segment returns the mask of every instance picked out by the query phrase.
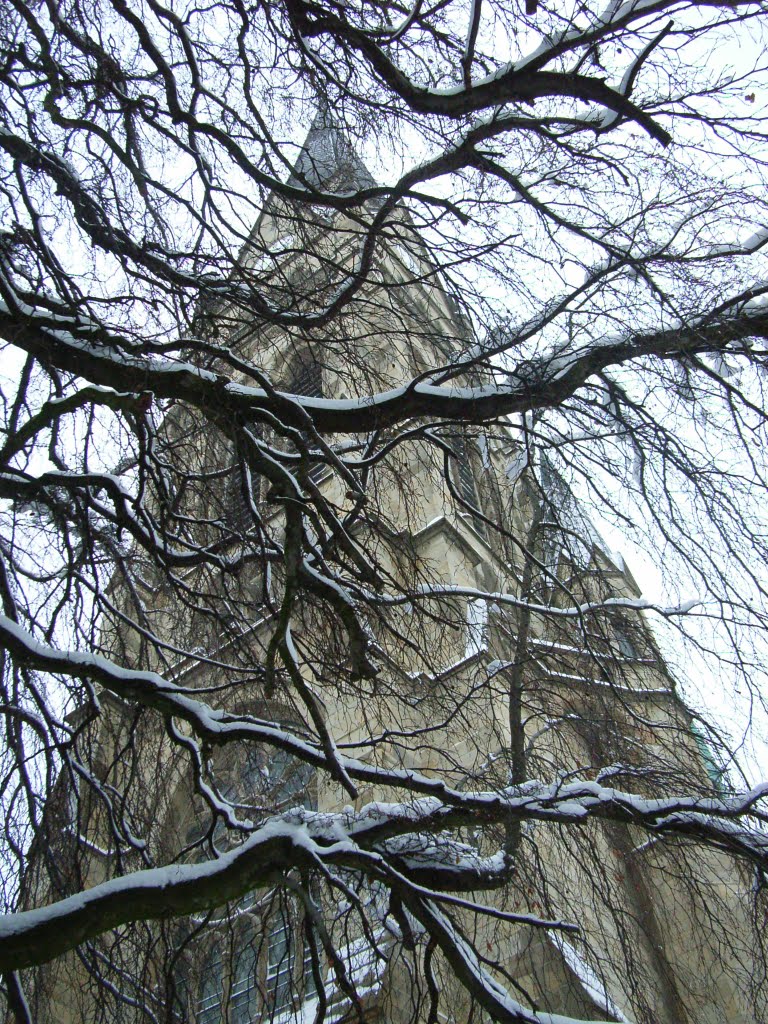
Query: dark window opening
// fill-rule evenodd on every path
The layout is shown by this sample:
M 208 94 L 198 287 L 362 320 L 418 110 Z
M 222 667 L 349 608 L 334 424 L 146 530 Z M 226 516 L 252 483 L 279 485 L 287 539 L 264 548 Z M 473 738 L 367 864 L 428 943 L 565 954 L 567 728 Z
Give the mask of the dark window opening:
M 242 466 L 236 461 L 226 476 L 224 495 L 224 522 L 232 532 L 243 533 L 252 527 L 253 519 L 253 512 L 245 490 L 246 485 Z M 250 478 L 252 504 L 257 506 L 262 498 L 265 487 L 265 481 L 260 475 L 251 471 Z M 259 441 L 264 440 L 265 434 L 263 424 L 249 424 L 248 431 Z
M 299 396 L 323 398 L 323 389 L 322 366 L 311 356 L 307 354 L 295 364 L 293 371 L 285 388 L 286 392 Z M 315 483 L 324 476 L 326 469 L 325 463 L 317 462 L 310 466 L 309 479 Z
M 472 463 L 472 450 L 474 446 L 474 442 L 466 433 L 462 432 L 451 436 L 450 444 L 455 456 L 453 460 L 453 483 L 457 493 L 464 503 L 479 512 L 480 508 L 479 499 Z M 474 515 L 471 520 L 475 530 L 485 538 L 487 533 L 485 524 L 479 515 Z
M 246 496 L 240 466 L 235 464 L 227 477 L 225 492 L 225 500 L 224 516 L 227 527 L 234 532 L 242 533 L 248 530 L 252 520 L 252 510 Z
M 722 796 L 728 794 L 727 781 L 727 772 L 725 766 L 719 764 L 705 734 L 696 725 L 691 724 L 691 732 L 704 768 L 713 788 L 718 795 Z
M 313 358 L 305 358 L 296 365 L 285 390 L 290 393 L 306 397 L 323 397 L 322 376 L 322 369 L 319 363 Z
M 623 657 L 632 660 L 638 659 L 640 657 L 636 643 L 629 626 L 623 622 L 613 622 L 613 629 L 619 654 Z

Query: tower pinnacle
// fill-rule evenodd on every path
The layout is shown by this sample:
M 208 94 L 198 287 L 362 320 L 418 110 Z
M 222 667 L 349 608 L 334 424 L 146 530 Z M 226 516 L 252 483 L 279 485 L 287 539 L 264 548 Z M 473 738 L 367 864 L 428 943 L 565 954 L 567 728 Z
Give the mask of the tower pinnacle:
M 323 101 L 315 115 L 302 149 L 297 159 L 288 183 L 297 187 L 321 188 L 337 193 L 375 187 L 376 182 L 354 149 L 348 138 L 335 122 L 326 102 Z

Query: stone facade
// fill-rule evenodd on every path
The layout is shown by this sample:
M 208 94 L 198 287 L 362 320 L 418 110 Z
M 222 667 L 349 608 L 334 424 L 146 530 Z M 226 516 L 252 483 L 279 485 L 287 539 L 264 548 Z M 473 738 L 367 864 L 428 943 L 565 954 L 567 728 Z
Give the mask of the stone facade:
M 589 632 L 567 615 L 559 619 L 536 609 L 640 596 L 630 572 L 605 546 L 546 456 L 523 452 L 505 424 L 464 428 L 449 424 L 400 448 L 374 474 L 366 544 L 376 552 L 381 578 L 397 580 L 403 594 L 431 585 L 449 588 L 415 616 L 404 598 L 371 622 L 380 672 L 375 680 L 354 684 L 342 674 L 333 690 L 306 670 L 301 685 L 317 687 L 317 704 L 336 743 L 382 764 L 442 778 L 455 787 L 491 789 L 532 778 L 596 780 L 651 798 L 668 790 L 714 791 L 690 718 L 642 614 L 620 606 L 593 617 Z M 751 1024 L 766 1019 L 765 997 L 753 964 L 750 874 L 722 853 L 649 838 L 637 826 L 593 821 L 578 828 L 514 823 L 462 838 L 481 853 L 501 844 L 518 864 L 508 887 L 491 897 L 499 911 L 575 921 L 584 931 L 576 936 L 468 914 L 464 923 L 476 949 L 509 972 L 519 999 L 545 1013 L 646 1024 Z M 377 273 L 346 311 L 314 337 L 271 328 L 253 333 L 232 308 L 208 310 L 200 325 L 252 360 L 277 390 L 342 401 L 398 387 L 471 344 L 469 320 L 442 286 L 412 218 L 403 210 L 392 220 L 377 254 Z M 183 926 L 136 929 L 122 954 L 158 992 L 157 1020 L 170 1020 L 168 1007 L 196 1024 L 310 1017 L 318 1005 L 300 902 L 264 889 L 220 915 L 216 943 L 193 935 L 203 918 Z M 209 592 L 207 608 L 181 604 L 146 567 L 145 621 L 173 647 L 159 652 L 136 629 L 115 627 L 109 643 L 116 657 L 205 691 L 226 684 L 224 709 L 300 728 L 307 712 L 295 694 L 299 681 L 271 671 L 273 626 L 285 582 L 266 556 L 235 577 L 203 579 L 203 570 L 190 569 L 196 593 Z M 187 845 L 192 859 L 223 835 L 191 784 L 182 742 L 116 701 L 90 735 L 91 758 L 115 793 L 138 785 L 155 861 L 162 863 Z M 419 966 L 424 939 L 398 935 L 375 891 L 365 891 L 375 932 L 356 932 L 324 895 L 317 900 L 349 977 L 350 991 L 328 984 L 329 1019 L 362 1017 L 399 1024 L 428 1017 L 429 981 Z M 267 473 L 244 477 L 230 441 L 207 431 L 189 411 L 173 410 L 165 421 L 167 456 L 191 478 L 184 501 L 246 536 L 257 513 L 263 552 L 286 541 L 285 521 Z M 263 272 L 267 294 L 286 297 L 300 277 L 305 304 L 325 296 L 346 262 L 352 274 L 363 226 L 353 215 L 297 214 L 273 198 L 240 256 L 245 266 Z M 319 811 L 342 811 L 349 799 L 338 786 L 266 751 L 212 753 L 222 795 L 265 813 L 302 803 Z M 371 187 L 373 180 L 337 130 L 320 116 L 294 172 L 328 188 Z M 36 994 L 40 1020 L 98 1020 L 87 967 L 72 956 L 40 972 Z M 296 605 L 295 636 L 306 664 L 346 664 L 338 622 L 310 597 Z M 105 808 L 93 805 L 62 830 L 62 865 L 72 842 L 79 843 L 76 885 L 100 882 L 111 870 L 99 852 Z M 337 509 L 352 509 L 358 499 L 346 480 L 327 468 L 315 438 L 297 433 L 297 471 Z M 442 962 L 433 974 L 445 994 L 440 1021 L 462 1024 L 484 1017 Z M 390 794 L 364 787 L 354 806 L 359 809 Z M 371 736 L 398 729 L 403 739 L 365 748 Z M 135 598 L 115 583 L 114 603 L 127 609 Z M 251 428 L 255 444 L 269 438 L 269 424 Z M 142 1019 L 127 1001 L 119 1020 Z M 203 657 L 175 658 L 173 650 L 200 651 Z

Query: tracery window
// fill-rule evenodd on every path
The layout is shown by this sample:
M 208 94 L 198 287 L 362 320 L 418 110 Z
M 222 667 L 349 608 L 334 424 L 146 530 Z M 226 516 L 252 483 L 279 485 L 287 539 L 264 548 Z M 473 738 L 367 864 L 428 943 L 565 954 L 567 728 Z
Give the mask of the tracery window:
M 253 1024 L 258 1021 L 287 1018 L 316 994 L 309 947 L 304 939 L 302 914 L 295 900 L 282 896 L 273 900 L 277 904 L 260 917 L 258 909 L 242 912 L 231 933 L 222 937 L 209 951 L 200 968 L 194 1006 L 189 1008 L 193 1024 Z
M 262 745 L 248 749 L 242 762 L 238 765 L 239 773 L 228 786 L 227 798 L 241 794 L 249 809 L 275 813 L 293 806 L 302 806 L 307 809 L 313 809 L 316 805 L 313 783 L 314 771 L 311 766 L 283 749 L 275 748 L 267 751 Z
M 315 993 L 310 952 L 304 938 L 304 910 L 295 898 L 277 890 L 252 893 L 222 915 L 220 921 L 206 930 L 205 949 L 190 947 L 179 986 L 181 1018 L 193 1024 L 244 1024 L 286 1017 Z M 231 803 L 238 814 L 253 820 L 295 807 L 313 809 L 316 805 L 314 769 L 283 749 L 250 744 L 228 750 L 228 761 L 217 771 L 219 796 Z M 220 854 L 237 842 L 237 834 L 232 835 L 220 821 L 210 837 Z M 193 826 L 188 837 L 193 843 L 204 838 L 200 826 Z

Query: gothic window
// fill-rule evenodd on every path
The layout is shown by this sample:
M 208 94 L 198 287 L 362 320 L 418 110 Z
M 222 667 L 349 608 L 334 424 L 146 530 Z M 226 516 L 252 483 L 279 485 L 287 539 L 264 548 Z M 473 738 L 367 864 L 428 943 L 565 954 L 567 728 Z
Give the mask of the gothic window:
M 277 911 L 270 922 L 267 940 L 267 961 L 266 984 L 270 1009 L 277 1013 L 292 1005 L 294 998 L 296 970 L 299 959 L 304 1001 L 316 994 L 312 970 L 310 949 L 297 933 L 296 923 L 293 919 L 289 905 L 282 905 Z
M 478 507 L 477 493 L 469 448 L 470 442 L 465 433 L 455 435 L 452 441 L 452 447 L 455 453 L 455 471 L 454 482 L 461 498 L 474 508 Z
M 198 991 L 195 1019 L 197 1024 L 220 1024 L 222 1013 L 222 1000 L 224 989 L 224 970 L 222 950 L 217 944 L 210 952 L 203 965 Z
M 178 988 L 182 1003 L 190 1001 L 189 1011 L 193 1024 L 246 1024 L 280 1016 L 314 995 L 315 990 L 310 951 L 303 939 L 303 913 L 294 899 L 278 894 L 255 893 L 239 902 L 222 922 L 217 939 L 204 950 L 192 950 Z M 314 769 L 284 750 L 250 745 L 234 751 L 230 761 L 219 772 L 219 793 L 244 817 L 254 819 L 297 806 L 315 808 Z M 220 822 L 211 837 L 220 853 L 236 842 Z M 202 835 L 198 825 L 190 830 L 189 839 L 192 843 Z M 270 904 L 267 909 L 257 909 L 258 902 Z
M 245 940 L 240 944 L 235 960 L 230 995 L 230 1024 L 249 1024 L 258 1017 L 258 989 L 257 985 L 258 967 L 258 956 L 253 942 Z
M 255 808 L 274 813 L 296 806 L 313 809 L 316 804 L 313 783 L 314 770 L 311 766 L 281 749 L 264 750 L 263 746 L 249 749 L 239 778 L 232 783 L 232 791 L 236 787 L 242 793 L 247 793 L 247 800 Z
M 259 917 L 254 913 L 241 913 L 230 934 L 221 937 L 202 961 L 193 1005 L 190 1009 L 194 1024 L 251 1024 L 262 1019 L 271 1020 L 293 1011 L 316 994 L 310 948 L 304 939 L 302 915 L 296 900 L 280 896 L 268 914 Z M 179 985 L 182 1001 L 187 986 Z
M 472 452 L 475 447 L 474 442 L 464 430 L 452 435 L 449 442 L 454 454 L 452 470 L 452 480 L 454 488 L 460 499 L 468 506 L 479 511 L 479 499 L 472 461 Z M 483 537 L 486 533 L 485 525 L 478 516 L 472 516 L 472 525 Z
M 241 533 L 248 530 L 252 521 L 252 512 L 250 503 L 247 499 L 245 489 L 245 479 L 239 462 L 237 458 L 226 476 L 224 492 L 224 520 L 228 528 L 235 532 Z M 250 483 L 253 502 L 257 504 L 262 496 L 263 479 L 256 474 L 251 473 Z M 249 431 L 258 440 L 264 440 L 264 427 L 260 424 L 249 424 Z
M 306 809 L 315 809 L 316 803 L 313 767 L 287 751 L 262 745 L 243 745 L 233 744 L 230 751 L 231 761 L 218 772 L 219 794 L 245 816 L 256 822 L 261 817 L 300 806 Z M 224 824 L 220 821 L 214 833 L 214 840 L 220 839 L 225 846 L 229 841 Z M 294 723 L 278 723 L 294 729 Z
M 322 367 L 309 352 L 302 354 L 294 363 L 284 390 L 292 395 L 323 398 L 323 388 Z M 326 467 L 324 463 L 320 462 L 310 466 L 309 477 L 315 483 L 324 476 Z
M 268 935 L 267 962 L 267 990 L 272 995 L 276 1009 L 289 1003 L 292 981 L 292 939 L 289 922 L 279 912 L 276 918 L 272 923 Z
M 637 647 L 629 625 L 625 622 L 620 620 L 614 620 L 612 624 L 618 652 L 622 657 L 632 660 L 637 659 L 639 655 Z
M 322 376 L 322 369 L 319 363 L 310 354 L 306 354 L 296 361 L 285 389 L 288 393 L 306 397 L 323 397 Z

